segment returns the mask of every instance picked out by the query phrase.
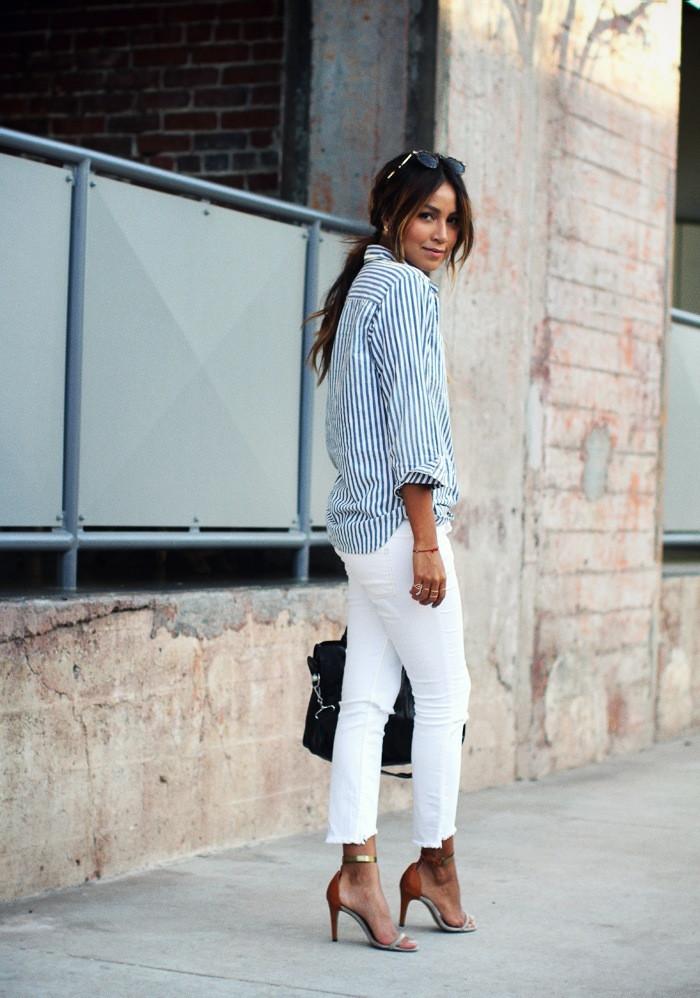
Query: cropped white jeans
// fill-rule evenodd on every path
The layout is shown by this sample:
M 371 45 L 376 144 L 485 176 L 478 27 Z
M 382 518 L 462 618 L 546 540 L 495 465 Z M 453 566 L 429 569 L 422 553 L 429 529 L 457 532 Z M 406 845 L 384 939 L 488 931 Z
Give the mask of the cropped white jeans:
M 344 563 L 348 578 L 348 641 L 339 715 L 333 751 L 326 843 L 363 843 L 376 833 L 383 733 L 400 687 L 402 663 L 411 682 L 415 704 L 414 731 L 412 745 L 413 796 L 413 842 L 421 846 L 438 847 L 454 833 L 460 776 L 463 726 L 468 718 L 470 680 L 464 655 L 462 609 L 448 527 L 437 526 L 439 548 L 446 570 L 446 597 L 437 608 L 421 605 L 409 595 L 413 582 L 413 536 L 409 521 L 405 519 L 386 544 L 369 554 L 338 553 Z

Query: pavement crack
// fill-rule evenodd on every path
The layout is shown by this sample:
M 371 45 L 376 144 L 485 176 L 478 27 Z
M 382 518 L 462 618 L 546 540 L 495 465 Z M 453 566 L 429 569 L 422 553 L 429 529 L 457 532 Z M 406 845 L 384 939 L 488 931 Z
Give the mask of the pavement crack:
M 159 965 L 153 965 L 145 963 L 120 960 L 98 956 L 85 955 L 66 952 L 65 955 L 73 959 L 106 964 L 110 964 L 185 976 L 224 981 L 254 984 L 277 988 L 289 995 L 290 988 L 301 994 L 314 994 L 330 996 L 337 998 L 370 998 L 366 995 L 358 992 L 346 992 L 332 991 L 325 988 L 317 988 L 304 986 L 290 985 L 289 982 L 281 983 L 258 978 L 251 978 L 180 969 Z

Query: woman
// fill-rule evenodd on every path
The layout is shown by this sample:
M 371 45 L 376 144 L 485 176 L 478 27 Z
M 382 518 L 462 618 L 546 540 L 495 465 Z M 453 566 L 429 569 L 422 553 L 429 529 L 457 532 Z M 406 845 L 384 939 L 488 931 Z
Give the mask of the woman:
M 421 899 L 444 931 L 467 932 L 477 928 L 473 918 L 462 911 L 453 848 L 460 773 L 463 726 L 468 717 L 470 682 L 464 655 L 461 603 L 448 534 L 457 493 L 442 341 L 438 329 L 438 289 L 429 276 L 445 263 L 452 274 L 470 253 L 474 237 L 471 206 L 462 178 L 465 165 L 449 157 L 414 150 L 389 161 L 376 175 L 368 210 L 374 234 L 357 242 L 326 299 L 321 326 L 309 355 L 321 380 L 328 374 L 327 445 L 338 475 L 329 497 L 326 523 L 330 539 L 348 575 L 348 640 L 341 702 L 332 763 L 327 842 L 343 844 L 342 864 L 327 890 L 333 940 L 337 940 L 337 918 L 341 910 L 357 919 L 374 947 L 412 953 L 418 945 L 394 927 L 380 883 L 376 859 L 377 810 L 384 727 L 399 690 L 402 663 L 411 682 L 415 703 L 413 743 L 413 841 L 421 847 L 420 859 L 408 867 L 401 880 L 401 926 L 410 900 Z

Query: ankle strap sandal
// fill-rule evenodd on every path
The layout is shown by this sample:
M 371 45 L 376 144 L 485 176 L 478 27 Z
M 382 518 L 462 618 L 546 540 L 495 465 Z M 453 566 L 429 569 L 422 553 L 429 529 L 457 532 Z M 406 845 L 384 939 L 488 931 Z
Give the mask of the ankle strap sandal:
M 353 855 L 343 856 L 342 860 L 342 864 L 353 863 L 362 863 L 369 862 L 367 863 L 377 862 L 377 858 L 376 855 L 356 854 L 358 855 Z
M 425 861 L 431 865 L 441 867 L 446 865 L 450 862 L 454 860 L 454 853 L 447 855 L 444 854 L 440 855 L 434 855 L 426 854 L 421 848 L 420 860 Z

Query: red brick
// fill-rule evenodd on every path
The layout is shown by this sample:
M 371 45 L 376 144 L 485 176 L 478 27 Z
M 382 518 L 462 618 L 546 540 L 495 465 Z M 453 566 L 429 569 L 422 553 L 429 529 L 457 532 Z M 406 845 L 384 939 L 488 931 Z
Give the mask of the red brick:
M 129 51 L 125 49 L 114 49 L 106 48 L 95 50 L 81 52 L 75 57 L 75 61 L 79 65 L 81 69 L 96 69 L 103 68 L 121 69 L 129 67 L 131 59 L 131 55 Z M 73 57 L 71 53 L 69 57 L 72 61 Z
M 189 87 L 215 84 L 218 80 L 219 74 L 219 70 L 215 68 L 196 67 L 192 68 L 175 69 L 165 70 L 164 77 L 164 83 L 165 87 Z
M 139 114 L 115 115 L 109 119 L 108 127 L 108 131 L 112 133 L 137 133 L 154 131 L 159 128 L 160 122 L 160 116 L 154 112 L 150 114 Z
M 280 78 L 280 67 L 272 64 L 264 65 L 258 65 L 251 63 L 244 66 L 229 67 L 222 69 L 222 83 L 227 84 L 263 82 L 277 82 Z
M 193 137 L 193 144 L 195 149 L 204 151 L 213 150 L 223 150 L 241 149 L 245 147 L 246 143 L 246 139 L 245 135 L 238 132 L 224 132 L 218 129 L 216 132 L 208 134 L 195 134 Z
M 120 93 L 105 92 L 107 93 L 86 94 L 79 98 L 83 112 L 93 112 L 102 111 L 107 113 L 123 112 L 133 110 L 136 94 L 128 92 Z
M 188 43 L 197 43 L 208 42 L 211 40 L 212 30 L 212 26 L 195 24 L 187 27 L 186 37 Z
M 279 105 L 281 98 L 281 88 L 278 86 L 261 86 L 253 88 L 252 97 L 252 105 Z
M 79 117 L 70 117 L 66 118 L 58 117 L 52 119 L 51 124 L 52 133 L 57 136 L 70 135 L 83 135 L 99 133 L 105 131 L 106 119 L 104 115 L 96 116 L 91 116 L 86 115 Z
M 216 129 L 217 123 L 217 112 L 190 111 L 188 112 L 166 114 L 164 124 L 167 129 L 198 131 L 206 131 Z
M 190 155 L 178 156 L 176 158 L 176 167 L 179 171 L 186 172 L 198 172 L 201 167 L 201 157 L 196 154 L 188 154 Z
M 250 47 L 245 44 L 233 44 L 231 45 L 214 45 L 204 46 L 192 50 L 192 61 L 194 65 L 212 63 L 222 63 L 241 62 L 246 61 L 249 57 Z
M 55 78 L 54 86 L 56 91 L 60 92 L 77 93 L 101 90 L 104 86 L 105 72 L 86 71 L 77 71 L 63 74 Z
M 10 115 L 21 115 L 36 110 L 40 110 L 31 107 L 32 99 L 28 96 L 15 96 L 11 94 L 0 94 L 0 113 L 4 117 Z
M 90 146 L 96 150 L 112 155 L 129 158 L 133 153 L 133 141 L 131 137 L 125 136 L 101 135 L 97 135 L 90 138 Z
M 52 26 L 50 6 L 46 5 L 44 10 L 30 11 L 18 9 L 15 4 L 15 10 L 11 7 L 2 13 L 3 27 L 6 33 L 17 33 L 27 31 L 48 29 Z
M 149 66 L 162 65 L 166 66 L 183 65 L 187 63 L 190 50 L 184 46 L 159 47 L 140 48 L 133 51 L 133 62 L 135 66 Z
M 67 51 L 74 49 L 74 34 L 67 32 L 52 32 L 44 43 L 47 50 L 52 52 Z
M 240 22 L 234 21 L 227 21 L 225 22 L 220 22 L 214 25 L 214 38 L 218 41 L 225 41 L 236 40 L 241 37 L 241 26 Z
M 67 70 L 72 68 L 74 64 L 74 56 L 72 52 L 51 52 L 43 48 L 40 51 L 34 50 L 28 53 L 26 59 L 27 72 L 31 74 L 36 71 L 46 70 L 52 72 Z
M 217 4 L 198 2 L 193 3 L 188 6 L 178 6 L 173 9 L 172 16 L 178 20 L 187 22 L 192 21 L 196 22 L 213 20 L 221 16 L 220 6 Z
M 73 11 L 51 10 L 51 29 L 60 28 L 74 29 L 81 28 L 94 28 L 101 30 L 108 27 L 137 26 L 162 23 L 165 18 L 167 9 L 167 5 L 149 6 L 139 3 L 132 7 L 123 6 L 115 7 L 103 7 L 99 9 L 82 7 Z
M 251 145 L 255 148 L 269 147 L 273 142 L 273 132 L 270 130 L 255 130 L 250 133 L 251 141 Z
M 138 102 L 138 106 L 146 110 L 153 109 L 170 109 L 188 107 L 191 98 L 189 90 L 158 90 L 141 92 L 137 96 Z
M 246 185 L 246 174 L 238 174 L 220 175 L 216 174 L 216 182 L 239 189 L 245 189 Z
M 110 73 L 108 77 L 108 88 L 113 91 L 118 90 L 140 91 L 146 89 L 152 89 L 160 86 L 161 70 L 156 68 L 137 68 L 139 69 L 121 70 Z
M 252 191 L 261 192 L 270 192 L 277 191 L 279 186 L 279 181 L 277 172 L 272 173 L 260 173 L 248 175 L 247 179 L 248 189 Z
M 46 136 L 49 132 L 51 118 L 46 117 L 22 117 L 16 116 L 9 123 L 13 130 L 24 132 L 33 135 Z
M 279 120 L 279 109 L 252 109 L 246 110 L 223 113 L 221 123 L 223 128 L 241 128 L 270 125 L 276 125 Z
M 273 39 L 280 39 L 283 34 L 283 21 L 280 19 L 266 19 L 268 20 L 244 21 L 242 25 L 243 38 L 250 40 Z
M 283 46 L 281 42 L 261 42 L 252 44 L 252 57 L 253 61 L 278 61 L 282 59 L 283 53 Z
M 257 18 L 267 17 L 272 16 L 277 12 L 273 0 L 233 0 L 233 2 L 226 2 L 222 3 L 219 9 L 219 17 L 223 20 L 227 19 L 248 18 L 253 14 Z
M 143 134 L 138 136 L 137 143 L 138 150 L 140 154 L 158 154 L 164 152 L 184 152 L 189 150 L 191 145 L 191 136 L 186 134 L 155 133 L 157 134 Z
M 81 50 L 94 48 L 121 47 L 128 47 L 130 40 L 130 34 L 125 30 L 120 30 L 111 28 L 102 30 L 78 31 L 72 34 L 75 40 L 75 47 Z
M 176 23 L 160 26 L 153 26 L 146 28 L 140 28 L 131 32 L 129 39 L 130 46 L 142 46 L 171 45 L 175 43 L 179 43 L 183 41 L 183 26 Z
M 163 169 L 173 169 L 175 164 L 173 157 L 164 155 L 156 155 L 152 157 L 146 157 L 146 160 L 151 166 Z
M 198 107 L 231 107 L 242 106 L 247 104 L 249 89 L 241 86 L 235 87 L 229 86 L 207 89 L 203 89 L 195 91 L 195 105 Z

